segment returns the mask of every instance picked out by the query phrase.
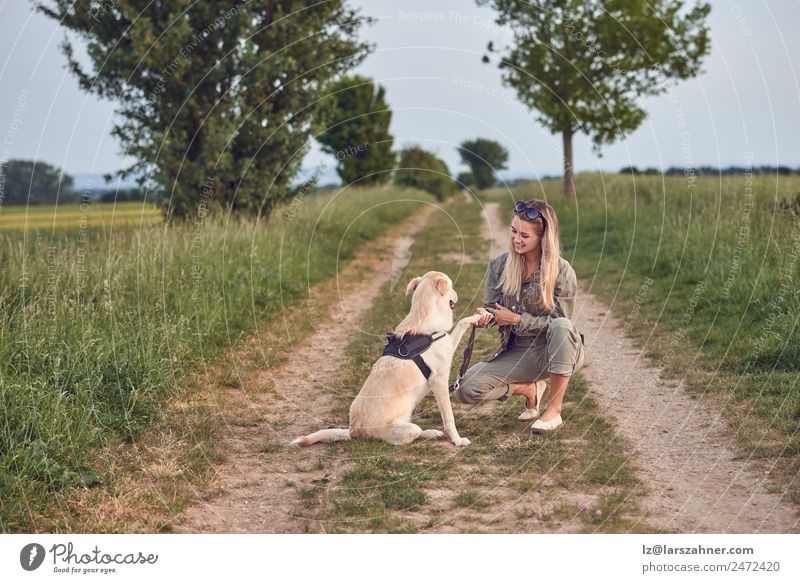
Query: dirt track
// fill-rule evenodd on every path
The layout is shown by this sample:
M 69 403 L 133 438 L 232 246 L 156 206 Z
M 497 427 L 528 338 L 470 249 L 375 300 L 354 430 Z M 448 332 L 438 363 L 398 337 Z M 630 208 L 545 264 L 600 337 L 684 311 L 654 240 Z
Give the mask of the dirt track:
M 799 532 L 800 517 L 791 503 L 780 495 L 766 492 L 763 470 L 757 470 L 737 453 L 724 418 L 707 404 L 688 395 L 679 382 L 662 379 L 660 370 L 649 365 L 643 354 L 624 334 L 623 327 L 608 307 L 587 291 L 588 282 L 582 281 L 575 313 L 576 324 L 585 335 L 588 359 L 581 372 L 592 384 L 591 395 L 614 421 L 617 431 L 630 442 L 632 456 L 648 494 L 639 502 L 646 514 L 648 523 L 669 531 L 690 532 L 756 533 Z M 495 205 L 486 205 L 492 233 L 504 233 Z
M 318 307 L 328 305 L 330 290 L 311 290 L 309 317 L 319 317 L 319 324 L 310 336 L 295 345 L 283 338 L 291 353 L 289 360 L 280 366 L 263 371 L 246 381 L 242 391 L 230 392 L 226 397 L 231 414 L 228 427 L 228 460 L 220 470 L 218 495 L 189 509 L 175 527 L 177 532 L 270 532 L 274 533 L 305 532 L 305 524 L 291 513 L 299 501 L 290 487 L 305 478 L 304 468 L 298 469 L 294 449 L 285 447 L 293 437 L 307 433 L 326 419 L 334 395 L 325 389 L 326 382 L 335 377 L 346 363 L 344 356 L 348 331 L 357 326 L 361 317 L 370 307 L 382 287 L 407 264 L 413 235 L 424 226 L 434 207 L 429 206 L 417 214 L 410 224 L 404 224 L 403 237 L 396 232 L 366 246 L 337 278 L 338 298 L 330 314 L 318 314 Z M 366 268 L 373 274 L 352 285 L 357 270 Z M 237 419 L 237 410 L 246 411 L 252 421 Z M 309 451 L 310 464 L 314 457 L 324 455 L 324 449 Z M 267 464 L 264 453 L 275 453 Z
M 588 359 L 582 373 L 592 384 L 591 395 L 631 445 L 630 455 L 647 492 L 640 502 L 646 523 L 673 532 L 723 532 L 728 533 L 799 532 L 800 518 L 793 505 L 779 494 L 766 493 L 763 473 L 737 455 L 722 417 L 703 402 L 689 397 L 678 382 L 663 380 L 658 369 L 647 365 L 641 351 L 624 334 L 621 324 L 611 315 L 609 308 L 587 292 L 584 281 L 576 310 L 576 321 L 586 337 Z M 285 450 L 273 452 L 275 442 L 281 444 L 326 422 L 334 395 L 320 389 L 341 370 L 346 342 L 326 342 L 339 331 L 352 329 L 370 306 L 383 285 L 406 264 L 409 239 L 400 240 L 398 234 L 368 246 L 338 280 L 342 284 L 337 305 L 308 338 L 294 346 L 289 362 L 254 376 L 251 389 L 226 397 L 252 417 L 252 422 L 231 418 L 229 429 L 229 461 L 221 468 L 217 496 L 188 509 L 175 529 L 182 532 L 304 532 L 307 525 L 292 512 L 299 502 L 291 486 L 307 477 L 308 467 L 297 467 L 297 458 Z M 484 236 L 493 240 L 493 255 L 502 251 L 496 241 L 507 233 L 494 203 L 484 208 Z M 348 285 L 354 270 L 367 264 L 375 274 L 356 284 Z M 404 234 L 411 236 L 424 226 L 430 212 L 421 212 Z M 513 522 L 504 523 L 487 514 L 495 532 L 513 532 Z M 304 463 L 309 466 L 327 455 L 324 448 L 309 451 Z M 575 524 L 565 523 L 552 529 L 561 532 L 578 529 Z M 265 446 L 272 457 L 265 463 Z M 457 524 L 445 530 L 457 531 Z

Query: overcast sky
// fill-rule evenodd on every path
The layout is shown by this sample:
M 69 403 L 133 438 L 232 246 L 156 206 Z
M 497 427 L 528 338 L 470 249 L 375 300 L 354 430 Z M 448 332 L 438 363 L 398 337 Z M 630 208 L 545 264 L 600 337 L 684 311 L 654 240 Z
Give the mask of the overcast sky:
M 594 154 L 586 137 L 576 137 L 575 164 L 577 171 L 603 169 L 614 171 L 629 164 L 640 166 L 704 165 L 783 164 L 800 167 L 800 84 L 795 66 L 800 60 L 800 1 L 714 0 L 709 21 L 713 46 L 698 78 L 679 84 L 672 99 L 665 96 L 644 100 L 649 116 L 639 129 L 622 141 L 604 148 L 602 158 Z M 391 130 L 398 146 L 413 141 L 439 153 L 454 172 L 462 169 L 455 146 L 463 140 L 480 136 L 498 140 L 510 150 L 509 176 L 538 176 L 560 173 L 561 144 L 534 121 L 532 114 L 516 100 L 511 89 L 503 88 L 497 66 L 480 63 L 488 41 L 505 38 L 493 23 L 492 11 L 467 0 L 444 2 L 363 0 L 353 3 L 378 20 L 362 30 L 362 36 L 375 44 L 375 50 L 358 69 L 387 87 L 387 98 L 394 112 Z M 109 134 L 114 121 L 114 104 L 83 93 L 65 67 L 66 60 L 58 46 L 64 35 L 55 23 L 32 10 L 24 0 L 0 0 L 0 158 L 35 158 L 64 168 L 69 173 L 104 173 L 121 168 L 123 147 Z M 306 169 L 329 159 L 314 149 L 303 162 Z

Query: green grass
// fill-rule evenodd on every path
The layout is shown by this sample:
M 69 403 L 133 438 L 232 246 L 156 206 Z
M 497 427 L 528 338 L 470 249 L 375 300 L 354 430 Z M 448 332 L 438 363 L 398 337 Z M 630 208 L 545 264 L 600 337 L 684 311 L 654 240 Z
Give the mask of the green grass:
M 489 501 L 485 500 L 477 490 L 471 489 L 467 489 L 458 493 L 455 497 L 454 501 L 456 506 L 458 506 L 476 509 L 482 509 L 489 506 Z
M 797 291 L 800 274 L 800 177 L 766 176 L 701 177 L 697 179 L 588 174 L 577 177 L 577 204 L 564 201 L 559 180 L 523 184 L 511 191 L 496 188 L 485 197 L 510 205 L 514 199 L 545 198 L 558 210 L 564 254 L 584 282 L 625 321 L 625 331 L 641 345 L 654 364 L 663 367 L 669 376 L 683 378 L 692 393 L 705 395 L 727 412 L 731 427 L 742 448 L 742 456 L 773 460 L 780 469 L 774 476 L 790 487 L 790 499 L 800 499 L 800 386 L 800 295 Z
M 8 205 L 0 206 L 0 231 L 39 230 L 77 231 L 83 228 L 115 228 L 134 225 L 151 225 L 163 223 L 163 215 L 160 209 L 152 203 L 127 201 L 116 203 L 103 203 L 93 202 L 85 204 L 35 205 Z
M 348 189 L 341 193 L 307 197 L 288 207 L 278 208 L 266 222 L 208 217 L 199 222 L 113 229 L 92 226 L 91 219 L 84 229 L 0 231 L 0 401 L 0 531 L 35 531 L 52 496 L 72 487 L 97 485 L 97 478 L 113 482 L 113 476 L 95 475 L 100 457 L 118 445 L 138 442 L 149 427 L 171 432 L 163 415 L 163 402 L 185 395 L 184 379 L 218 356 L 306 293 L 308 287 L 336 275 L 337 262 L 348 261 L 359 247 L 420 208 L 419 201 L 434 200 L 419 191 L 388 189 Z M 193 443 L 198 436 L 177 433 L 173 441 Z M 232 388 L 239 384 L 232 372 L 227 381 Z M 0 217 L 9 218 L 10 209 L 5 207 Z

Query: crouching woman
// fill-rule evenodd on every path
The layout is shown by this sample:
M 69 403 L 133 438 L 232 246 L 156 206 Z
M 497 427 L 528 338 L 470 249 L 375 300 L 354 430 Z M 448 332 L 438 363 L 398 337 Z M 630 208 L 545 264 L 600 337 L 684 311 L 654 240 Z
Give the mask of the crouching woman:
M 526 398 L 526 409 L 520 416 L 520 420 L 535 420 L 529 429 L 535 432 L 553 431 L 562 425 L 561 411 L 564 396 L 571 376 L 581 368 L 584 360 L 584 341 L 572 320 L 577 288 L 576 274 L 569 263 L 560 256 L 557 219 L 554 209 L 544 201 L 516 202 L 510 228 L 509 251 L 493 259 L 488 265 L 484 301 L 487 306 L 476 311 L 484 316 L 477 325 L 483 327 L 498 323 L 501 343 L 500 347 L 486 359 L 468 369 L 455 394 L 460 403 L 474 404 L 493 399 L 504 400 L 510 395 L 520 395 Z M 542 409 L 545 397 L 549 399 L 547 407 Z

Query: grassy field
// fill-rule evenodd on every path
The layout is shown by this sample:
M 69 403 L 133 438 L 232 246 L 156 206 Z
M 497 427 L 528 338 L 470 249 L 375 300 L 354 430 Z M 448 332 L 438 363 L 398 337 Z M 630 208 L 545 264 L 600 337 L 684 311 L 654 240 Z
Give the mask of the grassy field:
M 0 531 L 55 529 L 43 514 L 53 499 L 74 487 L 97 486 L 116 478 L 97 465 L 105 452 L 137 442 L 148 428 L 163 421 L 164 402 L 181 394 L 184 379 L 252 332 L 257 325 L 303 294 L 307 287 L 335 275 L 338 261 L 346 261 L 364 241 L 372 239 L 419 208 L 418 200 L 434 200 L 420 191 L 391 189 L 349 189 L 341 193 L 302 197 L 275 211 L 266 224 L 200 216 L 186 224 L 162 225 L 132 224 L 111 230 L 102 210 L 84 225 L 73 217 L 59 229 L 12 229 L 0 232 L 0 382 Z M 141 206 L 118 205 L 115 212 L 142 213 Z M 52 225 L 53 209 L 33 209 Z M 6 207 L 0 217 L 8 219 L 23 213 Z
M 160 209 L 151 203 L 133 202 L 112 203 L 69 204 L 54 206 L 47 205 L 15 206 L 4 206 L 0 208 L 0 231 L 37 230 L 77 230 L 89 228 L 108 228 L 135 225 L 143 226 L 163 223 L 163 215 Z
M 2 208 L 0 231 L 0 414 L 0 531 L 75 530 L 69 519 L 47 521 L 53 501 L 89 485 L 101 490 L 119 478 L 114 472 L 141 473 L 143 436 L 155 426 L 185 456 L 156 468 L 191 484 L 190 468 L 212 469 L 218 461 L 211 450 L 193 444 L 214 438 L 213 419 L 200 410 L 196 425 L 175 429 L 163 405 L 193 387 L 183 381 L 253 332 L 257 325 L 335 273 L 337 260 L 349 259 L 362 242 L 376 237 L 420 207 L 400 199 L 433 200 L 420 192 L 383 189 L 306 197 L 277 210 L 266 225 L 206 217 L 190 224 L 165 226 L 158 215 L 147 225 L 140 203 L 117 205 L 112 230 L 107 209 L 31 207 L 26 229 L 23 209 Z M 565 257 L 573 264 L 583 285 L 609 303 L 647 355 L 669 375 L 685 379 L 690 390 L 715 402 L 728 416 L 743 456 L 764 460 L 771 479 L 789 486 L 794 502 L 800 502 L 800 336 L 798 178 L 679 178 L 579 175 L 577 204 L 563 201 L 560 180 L 490 191 L 481 195 L 509 206 L 518 198 L 546 198 L 558 208 Z M 612 427 L 597 415 L 580 374 L 570 386 L 570 398 L 578 403 L 561 434 L 530 442 L 516 436 L 519 403 L 456 411 L 460 432 L 474 441 L 457 459 L 438 444 L 419 443 L 398 453 L 381 443 L 359 442 L 333 445 L 319 463 L 346 466 L 335 491 L 322 484 L 299 485 L 300 516 L 340 531 L 422 531 L 450 521 L 455 529 L 479 530 L 487 513 L 515 503 L 516 530 L 543 528 L 554 521 L 581 520 L 586 530 L 613 531 L 644 528 L 635 504 L 639 485 Z M 481 296 L 482 264 L 460 265 L 439 255 L 482 248 L 476 207 L 455 199 L 446 207 L 466 238 L 453 237 L 450 219 L 419 235 L 407 273 L 435 267 L 452 275 L 461 297 L 458 313 L 468 313 Z M 344 395 L 357 391 L 382 341 L 366 334 L 348 347 L 352 364 L 334 389 Z M 369 315 L 364 329 L 385 332 L 405 313 L 407 302 L 399 285 Z M 565 504 L 537 509 L 525 501 L 544 499 L 556 488 L 570 491 Z M 136 520 L 129 496 L 119 495 L 117 530 Z M 424 428 L 439 424 L 435 404 L 426 399 L 418 415 Z M 126 467 L 101 462 L 106 455 L 123 450 L 133 452 Z M 603 517 L 577 511 L 580 500 L 593 499 Z M 495 338 L 482 333 L 478 349 L 489 350 Z M 339 419 L 344 423 L 350 400 L 343 400 Z M 155 504 L 179 494 L 164 491 Z M 116 217 L 131 217 L 127 226 Z
M 670 376 L 684 378 L 692 391 L 712 399 L 728 416 L 744 457 L 764 460 L 765 471 L 790 489 L 792 501 L 800 504 L 800 331 L 797 324 L 800 317 L 800 203 L 800 177 L 749 176 L 685 178 L 635 177 L 616 175 L 580 175 L 577 182 L 577 203 L 564 202 L 560 181 L 528 183 L 512 189 L 495 189 L 485 196 L 510 206 L 516 199 L 545 198 L 556 207 L 560 221 L 564 256 L 572 263 L 584 285 L 611 305 L 615 313 L 625 320 L 625 329 L 638 340 L 648 356 Z

